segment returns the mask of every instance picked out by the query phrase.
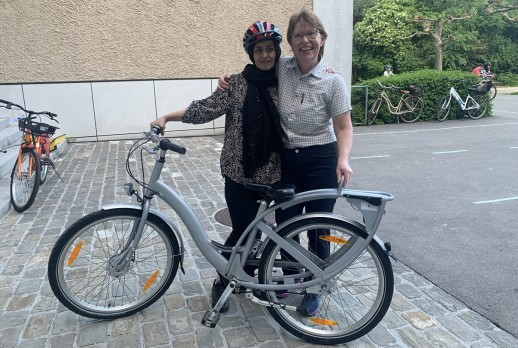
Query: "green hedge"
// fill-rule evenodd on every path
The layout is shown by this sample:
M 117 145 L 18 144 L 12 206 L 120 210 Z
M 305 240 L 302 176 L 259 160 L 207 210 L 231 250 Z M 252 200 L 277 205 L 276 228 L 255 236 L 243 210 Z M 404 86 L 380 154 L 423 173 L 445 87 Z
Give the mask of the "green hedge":
M 453 85 L 462 98 L 465 99 L 469 87 L 480 82 L 480 78 L 470 73 L 458 71 L 446 71 L 442 72 L 435 70 L 422 70 L 395 75 L 388 77 L 381 77 L 365 81 L 353 86 L 364 86 L 368 87 L 368 98 L 367 106 L 369 108 L 379 95 L 381 90 L 376 81 L 377 79 L 384 86 L 394 85 L 406 89 L 409 85 L 414 84 L 420 85 L 423 90 L 424 109 L 419 121 L 436 121 L 436 108 L 440 98 L 448 93 L 450 87 Z M 353 110 L 353 119 L 357 125 L 364 122 L 365 101 L 360 98 L 352 98 Z M 375 121 L 377 124 L 386 123 L 397 123 L 397 116 L 389 113 L 384 102 Z M 456 102 L 452 102 L 452 111 L 448 117 L 453 118 L 460 114 L 460 108 Z M 393 105 L 397 105 L 401 94 L 390 92 L 389 94 Z M 485 116 L 491 115 L 491 104 L 490 102 Z M 454 84 L 450 80 L 457 80 Z M 364 94 L 367 88 L 363 88 Z

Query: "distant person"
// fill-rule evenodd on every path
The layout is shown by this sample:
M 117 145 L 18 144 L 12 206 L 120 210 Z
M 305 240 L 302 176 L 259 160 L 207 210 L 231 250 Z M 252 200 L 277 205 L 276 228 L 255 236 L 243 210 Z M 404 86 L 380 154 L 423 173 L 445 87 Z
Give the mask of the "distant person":
M 482 64 L 478 64 L 473 70 L 472 72 L 473 74 L 478 76 L 482 76 L 482 72 L 484 69 L 483 65 Z
M 481 76 L 485 79 L 493 77 L 493 75 L 491 72 L 491 63 L 489 62 L 485 62 L 483 66 L 483 68 L 480 73 Z
M 386 67 L 385 65 L 385 69 L 383 75 L 384 76 L 386 77 L 394 75 L 393 70 L 392 72 L 392 67 L 391 65 L 387 65 Z

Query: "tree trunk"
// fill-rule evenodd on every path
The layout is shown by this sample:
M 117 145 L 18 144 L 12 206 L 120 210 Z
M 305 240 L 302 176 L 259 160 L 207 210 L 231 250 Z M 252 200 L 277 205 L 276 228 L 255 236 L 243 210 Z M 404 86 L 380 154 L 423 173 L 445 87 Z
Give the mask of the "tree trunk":
M 440 19 L 439 19 L 435 21 L 434 26 L 434 31 L 432 35 L 434 41 L 435 53 L 435 69 L 439 71 L 442 71 L 443 64 L 442 51 L 443 44 L 442 37 L 442 26 L 443 26 Z

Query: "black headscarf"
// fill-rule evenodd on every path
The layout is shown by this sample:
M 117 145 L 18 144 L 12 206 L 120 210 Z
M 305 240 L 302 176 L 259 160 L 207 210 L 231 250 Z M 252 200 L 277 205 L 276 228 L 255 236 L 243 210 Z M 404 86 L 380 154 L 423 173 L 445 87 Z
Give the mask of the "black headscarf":
M 243 140 L 243 161 L 244 173 L 246 178 L 252 178 L 256 170 L 268 163 L 270 156 L 272 152 L 280 152 L 282 147 L 282 129 L 280 123 L 280 116 L 269 92 L 267 88 L 278 85 L 275 67 L 267 71 L 260 70 L 254 65 L 248 64 L 243 71 L 243 75 L 247 82 L 247 91 L 243 106 L 243 120 L 242 124 Z M 277 54 L 276 63 L 280 54 L 280 49 L 278 43 L 275 44 Z

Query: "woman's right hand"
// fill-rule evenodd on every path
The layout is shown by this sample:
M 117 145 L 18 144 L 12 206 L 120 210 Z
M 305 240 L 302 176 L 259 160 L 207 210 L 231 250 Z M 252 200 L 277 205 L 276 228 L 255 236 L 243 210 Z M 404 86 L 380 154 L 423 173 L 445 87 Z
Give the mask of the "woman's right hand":
M 165 117 L 161 117 L 157 119 L 150 123 L 151 126 L 155 126 L 155 125 L 160 127 L 160 133 L 162 136 L 164 135 L 165 125 L 167 122 L 165 119 Z
M 217 92 L 218 91 L 225 91 L 229 89 L 230 85 L 228 81 L 229 81 L 231 74 L 227 72 L 220 76 L 220 77 L 218 80 Z

